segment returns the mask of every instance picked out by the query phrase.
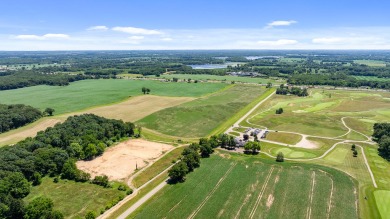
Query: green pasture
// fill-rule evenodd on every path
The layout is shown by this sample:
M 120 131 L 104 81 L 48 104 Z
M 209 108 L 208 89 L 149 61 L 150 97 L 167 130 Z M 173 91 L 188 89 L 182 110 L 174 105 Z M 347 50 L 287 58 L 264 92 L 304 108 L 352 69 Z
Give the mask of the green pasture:
M 386 62 L 378 60 L 354 60 L 354 63 L 359 64 L 368 65 L 366 66 L 375 67 L 386 67 Z
M 349 176 L 333 169 L 305 164 L 293 163 L 276 163 L 272 160 L 254 158 L 250 156 L 234 154 L 225 154 L 223 159 L 220 155 L 214 155 L 207 159 L 202 160 L 201 167 L 188 175 L 186 182 L 167 186 L 128 218 L 219 218 L 251 218 L 306 218 L 309 211 L 310 217 L 323 218 L 358 218 L 357 211 L 355 204 L 356 197 L 354 193 L 355 183 Z M 328 210 L 329 200 L 333 200 L 329 212 Z
M 20 103 L 33 106 L 43 110 L 48 107 L 54 108 L 56 114 L 68 113 L 96 106 L 108 104 L 124 100 L 130 96 L 143 95 L 140 88 L 145 87 L 151 89 L 151 94 L 165 96 L 178 96 L 199 97 L 219 90 L 228 85 L 217 83 L 183 83 L 163 82 L 148 80 L 125 80 L 116 79 L 102 80 L 87 80 L 74 82 L 67 86 L 48 86 L 44 85 L 24 88 L 13 90 L 0 91 L 0 102 L 3 104 L 13 104 Z
M 255 99 L 263 94 L 266 90 L 259 86 L 237 85 L 205 97 L 199 98 L 193 101 L 182 104 L 174 107 L 168 108 L 152 114 L 138 121 L 137 124 L 142 126 L 168 135 L 186 137 L 199 137 L 208 135 L 210 133 L 216 128 L 244 108 Z
M 113 201 L 118 200 L 119 196 L 126 196 L 125 192 L 117 190 L 117 186 L 110 188 L 106 188 L 90 183 L 78 183 L 73 181 L 61 180 L 57 183 L 53 183 L 53 178 L 44 177 L 41 185 L 32 187 L 30 194 L 25 199 L 25 201 L 29 202 L 35 198 L 41 196 L 49 197 L 54 203 L 54 209 L 59 210 L 67 218 L 83 218 L 89 211 L 93 211 L 97 214 Z

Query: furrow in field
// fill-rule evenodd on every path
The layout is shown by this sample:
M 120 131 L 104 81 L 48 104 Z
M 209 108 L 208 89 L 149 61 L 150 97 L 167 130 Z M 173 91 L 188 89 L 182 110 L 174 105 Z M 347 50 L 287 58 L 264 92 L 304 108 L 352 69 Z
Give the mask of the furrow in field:
M 266 178 L 266 180 L 259 194 L 255 203 L 255 205 L 250 214 L 249 218 L 253 218 L 258 206 L 261 199 L 264 193 L 265 189 L 266 188 L 273 171 L 274 167 L 272 167 L 269 172 Z
M 306 217 L 308 219 L 312 218 L 311 217 L 311 213 L 312 209 L 311 209 L 313 201 L 313 197 L 315 184 L 315 171 L 313 171 L 312 174 L 311 179 L 312 177 L 311 191 L 309 195 L 309 204 L 307 208 Z
M 196 215 L 202 208 L 208 200 L 209 199 L 211 198 L 214 193 L 219 187 L 221 184 L 226 178 L 236 165 L 238 163 L 234 163 L 226 172 L 224 175 L 218 182 L 213 189 L 206 197 L 198 207 L 188 218 L 189 219 L 191 219 L 195 217 Z

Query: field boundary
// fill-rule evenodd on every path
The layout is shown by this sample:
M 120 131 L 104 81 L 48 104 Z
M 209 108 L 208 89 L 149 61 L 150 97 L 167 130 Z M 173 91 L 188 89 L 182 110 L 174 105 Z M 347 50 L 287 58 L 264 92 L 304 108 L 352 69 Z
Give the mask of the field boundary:
M 251 112 L 248 114 L 254 112 L 250 110 L 254 110 L 258 107 L 257 104 L 261 104 L 263 100 L 264 100 L 274 94 L 276 89 L 275 88 L 271 88 L 266 91 L 253 101 L 247 105 L 237 113 L 231 117 L 212 131 L 208 136 L 208 137 L 214 135 L 219 134 L 224 132 L 242 118 L 244 119 L 247 117 L 246 113 Z

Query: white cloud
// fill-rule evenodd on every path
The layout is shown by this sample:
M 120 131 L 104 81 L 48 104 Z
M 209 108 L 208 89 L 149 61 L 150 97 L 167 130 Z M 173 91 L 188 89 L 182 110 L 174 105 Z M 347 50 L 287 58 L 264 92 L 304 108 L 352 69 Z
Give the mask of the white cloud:
M 141 40 L 145 38 L 144 36 L 131 36 L 129 37 L 128 38 L 128 39 L 133 40 Z
M 283 26 L 291 26 L 289 25 L 294 24 L 298 22 L 294 20 L 283 21 L 285 20 L 278 20 L 280 21 L 275 21 L 268 23 L 267 27 L 268 25 L 268 27 Z
M 166 38 L 161 38 L 162 41 L 172 41 L 173 39 L 169 37 L 164 37 Z
M 53 34 L 49 33 L 41 36 L 37 35 L 19 35 L 15 36 L 16 39 L 27 40 L 38 40 L 55 39 L 68 39 L 69 37 L 69 35 L 63 34 Z
M 37 40 L 41 39 L 41 37 L 36 35 L 18 35 L 14 38 L 24 40 Z
M 256 43 L 257 45 L 266 46 L 278 46 L 293 45 L 298 43 L 299 42 L 295 40 L 283 39 L 278 39 L 280 40 L 270 41 L 257 41 Z
M 162 32 L 155 30 L 141 28 L 131 27 L 115 27 L 111 29 L 115 31 L 122 32 L 131 34 L 146 35 L 158 35 L 163 34 Z
M 323 44 L 331 44 L 344 42 L 346 40 L 345 38 L 335 37 L 324 37 L 322 38 L 316 38 L 312 39 L 313 44 L 314 43 Z
M 109 29 L 108 27 L 104 26 L 94 26 L 90 27 L 86 30 L 91 31 L 96 30 L 101 31 L 105 31 Z

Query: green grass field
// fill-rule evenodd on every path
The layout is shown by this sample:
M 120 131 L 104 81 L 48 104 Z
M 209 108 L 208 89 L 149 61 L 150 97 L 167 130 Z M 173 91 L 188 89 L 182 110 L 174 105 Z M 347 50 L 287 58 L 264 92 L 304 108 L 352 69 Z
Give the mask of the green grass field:
M 33 106 L 42 110 L 47 107 L 51 107 L 55 109 L 55 114 L 59 114 L 77 111 L 91 107 L 113 103 L 123 100 L 131 96 L 142 95 L 141 88 L 146 87 L 151 89 L 151 94 L 163 96 L 180 96 L 197 97 L 217 91 L 228 85 L 217 83 L 177 83 L 161 82 L 149 80 L 112 80 L 89 80 L 74 82 L 67 86 L 37 86 L 12 90 L 0 91 L 0 100 L 2 104 L 12 104 L 21 103 Z
M 237 82 L 250 83 L 255 83 L 266 84 L 270 82 L 274 84 L 280 84 L 285 82 L 285 80 L 279 80 L 281 79 L 276 80 L 271 78 L 254 78 L 248 77 L 228 76 L 209 75 L 199 74 L 165 74 L 160 76 L 160 78 L 164 78 L 168 79 L 177 78 L 182 80 L 184 79 L 186 80 L 191 79 L 192 81 L 196 80 L 207 81 L 224 81 L 229 83 L 233 81 Z M 156 77 L 154 76 L 149 76 L 152 77 Z
M 378 204 L 379 211 L 381 215 L 382 219 L 389 219 L 390 217 L 390 191 L 378 190 L 374 192 L 375 198 Z
M 355 204 L 356 197 L 353 192 L 355 187 L 354 181 L 347 175 L 333 169 L 294 163 L 276 163 L 272 160 L 253 158 L 249 156 L 234 154 L 226 154 L 223 157 L 214 154 L 211 158 L 202 160 L 201 167 L 188 175 L 186 182 L 167 186 L 133 214 L 128 218 L 236 218 L 335 218 L 358 218 L 357 211 Z
M 121 196 L 126 196 L 125 192 L 117 190 L 117 188 L 104 188 L 95 184 L 85 183 L 77 183 L 73 181 L 60 180 L 57 184 L 53 182 L 53 178 L 47 178 L 43 178 L 42 184 L 38 186 L 32 187 L 30 194 L 24 199 L 28 202 L 39 196 L 44 196 L 53 200 L 54 204 L 54 209 L 59 210 L 67 218 L 83 218 L 90 211 L 94 211 L 98 216 L 101 210 L 105 209 L 106 205 L 110 204 L 113 200 L 117 200 Z
M 347 128 L 343 126 L 341 118 L 346 116 L 345 121 L 350 127 L 368 135 L 372 134 L 372 127 L 373 123 L 381 121 L 390 121 L 390 100 L 386 93 L 382 92 L 343 91 L 337 90 L 328 90 L 312 89 L 308 92 L 312 94 L 307 97 L 303 97 L 276 95 L 266 102 L 249 117 L 249 125 L 245 121 L 240 125 L 247 126 L 255 125 L 261 127 L 268 127 L 268 129 L 295 132 L 311 135 L 319 136 L 336 137 L 347 133 Z M 353 132 L 343 138 L 354 140 L 364 140 L 365 138 L 357 133 Z M 276 115 L 275 110 L 279 108 L 283 108 L 284 112 L 280 115 Z
M 366 66 L 375 67 L 384 67 L 386 66 L 386 62 L 378 60 L 354 60 L 354 63 L 359 64 L 368 65 Z
M 289 133 L 273 132 L 269 132 L 267 135 L 266 139 L 272 141 L 274 141 L 291 145 L 295 145 L 303 138 L 299 135 Z
M 359 80 L 375 81 L 390 81 L 390 78 L 381 78 L 374 76 L 352 76 L 355 78 Z
M 211 95 L 191 101 L 175 107 L 165 109 L 150 115 L 138 121 L 137 124 L 145 127 L 168 135 L 186 137 L 200 137 L 208 135 L 210 133 L 216 128 L 238 112 L 267 90 L 259 86 L 238 85 Z

